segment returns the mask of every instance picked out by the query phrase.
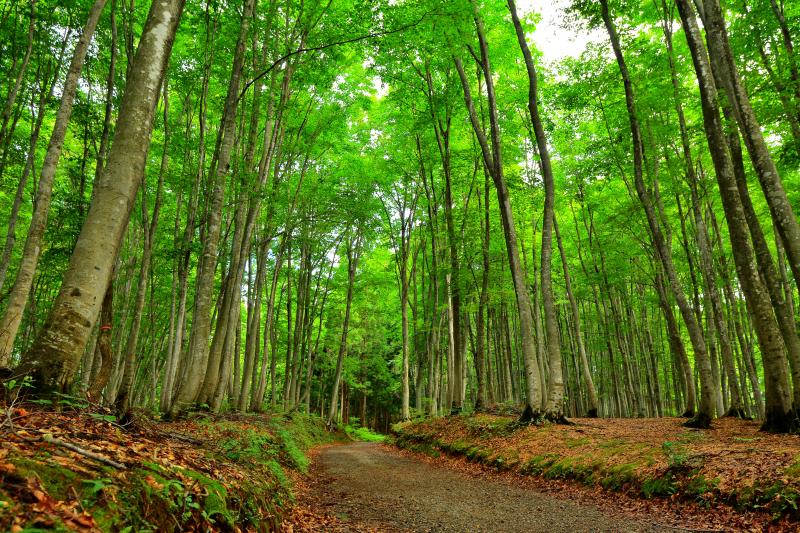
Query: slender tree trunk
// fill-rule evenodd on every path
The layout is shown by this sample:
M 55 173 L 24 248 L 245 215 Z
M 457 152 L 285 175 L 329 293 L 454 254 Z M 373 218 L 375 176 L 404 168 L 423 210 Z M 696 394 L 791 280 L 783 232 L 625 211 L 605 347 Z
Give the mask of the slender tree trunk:
M 409 294 L 409 281 L 407 273 L 408 253 L 408 242 L 411 236 L 406 234 L 406 230 L 410 232 L 410 222 L 407 229 L 405 223 L 401 221 L 403 228 L 401 235 L 401 244 L 402 248 L 400 262 L 401 264 L 399 269 L 401 285 L 401 327 L 402 343 L 401 396 L 401 417 L 404 421 L 410 419 L 410 386 L 409 366 L 410 352 L 408 306 Z
M 483 74 L 486 85 L 489 108 L 492 145 L 491 149 L 474 107 L 470 86 L 460 59 L 454 58 L 464 93 L 465 102 L 473 129 L 481 147 L 484 163 L 493 179 L 497 193 L 512 280 L 514 285 L 521 332 L 523 361 L 525 366 L 526 400 L 526 408 L 521 420 L 528 421 L 539 419 L 542 400 L 538 372 L 538 367 L 533 336 L 533 326 L 527 284 L 520 260 L 512 209 L 507 186 L 503 173 L 502 156 L 500 146 L 500 135 L 496 101 L 487 45 L 480 17 L 476 14 L 475 23 L 480 45 L 480 50 Z
M 274 345 L 271 341 L 274 326 L 275 302 L 283 259 L 283 255 L 287 238 L 284 237 L 279 245 L 279 249 L 276 257 L 275 264 L 270 287 L 269 299 L 267 305 L 267 314 L 263 332 L 265 343 L 269 340 L 274 352 Z M 268 366 L 266 359 L 267 355 L 266 345 L 265 346 L 262 365 L 257 388 L 255 393 L 254 402 L 257 409 L 260 409 L 264 402 L 266 393 L 267 375 L 268 369 L 270 372 L 271 382 L 274 388 L 275 372 L 273 364 L 275 361 L 274 356 Z M 271 406 L 275 405 L 274 393 L 271 398 Z
M 196 400 L 205 376 L 205 372 L 197 369 L 207 369 L 209 354 L 209 335 L 211 327 L 212 290 L 221 230 L 221 219 L 226 178 L 229 171 L 232 150 L 235 138 L 236 116 L 240 82 L 243 69 L 245 47 L 255 6 L 255 0 L 245 0 L 243 14 L 222 119 L 217 138 L 217 147 L 212 167 L 212 187 L 202 252 L 197 271 L 193 320 L 189 343 L 188 353 L 191 360 L 188 364 L 189 371 L 177 390 L 169 415 L 175 416 Z
M 33 172 L 36 158 L 36 149 L 43 122 L 47 109 L 47 105 L 53 93 L 63 62 L 67 39 L 65 37 L 59 55 L 54 65 L 50 62 L 43 79 L 37 71 L 37 80 L 41 79 L 41 87 L 35 121 L 31 135 L 28 152 L 22 174 L 17 187 L 8 221 L 8 226 L 2 254 L 0 258 L 0 291 L 4 287 L 7 274 L 16 241 L 16 232 L 20 209 L 23 203 L 25 191 L 29 176 Z M 3 166 L 0 162 L 0 179 L 2 179 L 3 171 Z M 47 72 L 52 72 L 52 77 L 48 76 Z
M 487 376 L 490 376 L 487 365 L 489 359 L 488 354 L 488 339 L 486 335 L 485 318 L 489 300 L 489 278 L 490 260 L 489 256 L 490 234 L 490 209 L 489 176 L 486 171 L 484 175 L 483 200 L 483 211 L 481 223 L 482 234 L 482 254 L 483 266 L 481 278 L 481 289 L 476 321 L 476 340 L 475 365 L 477 384 L 475 411 L 479 412 L 484 408 L 486 400 Z
M 117 413 L 123 417 L 127 416 L 131 405 L 130 398 L 134 375 L 134 367 L 148 280 L 150 275 L 153 249 L 160 213 L 164 181 L 168 166 L 169 129 L 168 125 L 169 99 L 166 80 L 164 80 L 163 103 L 164 129 L 164 142 L 160 169 L 153 211 L 152 220 L 148 221 L 146 194 L 146 189 L 143 175 L 141 192 L 142 220 L 144 244 L 137 290 L 134 306 L 133 319 L 124 354 L 124 365 L 122 381 L 115 402 Z
M 550 371 L 547 402 L 545 412 L 547 418 L 559 422 L 567 422 L 563 412 L 564 390 L 564 381 L 562 373 L 560 338 L 556 316 L 555 302 L 552 286 L 552 238 L 554 218 L 555 188 L 552 167 L 546 138 L 539 112 L 538 83 L 534 62 L 518 15 L 514 0 L 508 0 L 508 7 L 510 11 L 518 42 L 524 58 L 529 82 L 528 107 L 538 151 L 545 190 L 545 194 L 542 233 L 541 268 L 541 287 L 547 337 L 547 346 Z M 566 268 L 566 259 L 562 259 Z
M 565 255 L 560 233 L 558 227 L 557 223 L 554 218 L 554 228 L 557 242 L 561 258 L 566 290 L 571 309 L 575 338 L 581 366 L 588 397 L 588 404 L 587 417 L 594 418 L 598 416 L 599 407 L 599 403 L 585 346 L 581 329 L 579 309 L 573 292 L 572 287 L 568 264 L 568 260 Z
M 650 195 L 643 181 L 643 143 L 639 126 L 632 84 L 622 52 L 618 36 L 609 12 L 607 0 L 601 0 L 601 11 L 621 73 L 625 89 L 628 114 L 633 142 L 635 187 L 645 212 L 655 247 L 663 265 L 667 280 L 674 295 L 683 319 L 687 327 L 695 354 L 696 365 L 699 371 L 701 383 L 701 396 L 698 413 L 686 423 L 693 427 L 708 427 L 714 414 L 712 399 L 715 393 L 710 364 L 702 331 L 689 305 L 680 283 L 672 260 L 672 256 L 659 224 Z
M 362 237 L 360 234 L 348 237 L 346 243 L 346 252 L 348 264 L 348 283 L 341 337 L 335 373 L 331 388 L 331 395 L 330 408 L 327 421 L 329 427 L 335 426 L 337 419 L 338 397 L 344 359 L 347 353 L 347 341 L 350 322 L 351 308 L 355 281 L 355 277 L 361 252 L 361 241 Z
M 31 0 L 26 50 L 21 62 L 17 75 L 11 87 L 3 109 L 0 113 L 0 146 L 6 142 L 6 136 L 8 135 L 7 126 L 26 73 L 33 47 L 36 24 L 36 0 Z M 16 64 L 16 57 L 13 63 Z
M 263 283 L 266 271 L 266 254 L 270 244 L 266 241 L 258 248 L 255 284 L 248 299 L 248 317 L 246 333 L 244 366 L 242 375 L 241 388 L 238 398 L 237 409 L 241 411 L 247 411 L 249 407 L 251 389 L 259 343 Z

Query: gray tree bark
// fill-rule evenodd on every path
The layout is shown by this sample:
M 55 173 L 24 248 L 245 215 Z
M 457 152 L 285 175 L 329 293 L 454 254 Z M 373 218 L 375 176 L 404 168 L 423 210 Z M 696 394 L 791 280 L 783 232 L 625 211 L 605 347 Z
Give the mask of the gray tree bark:
M 89 12 L 86 24 L 73 53 L 72 59 L 64 83 L 60 104 L 41 171 L 33 210 L 20 264 L 14 284 L 11 290 L 5 312 L 0 319 L 0 366 L 6 365 L 12 352 L 16 336 L 21 323 L 41 252 L 42 240 L 46 228 L 55 174 L 71 114 L 77 86 L 88 48 L 105 4 L 107 0 L 95 0 Z M 99 308 L 99 298 L 96 306 Z
M 714 162 L 717 179 L 730 235 L 736 269 L 760 345 L 763 359 L 766 389 L 764 430 L 778 432 L 788 432 L 795 424 L 786 366 L 785 349 L 767 292 L 756 268 L 754 254 L 749 238 L 744 210 L 737 190 L 736 181 L 719 110 L 717 88 L 713 79 L 710 62 L 689 0 L 677 0 L 677 2 L 699 83 L 704 123 L 708 146 Z
M 519 45 L 523 55 L 529 82 L 528 107 L 539 155 L 545 191 L 542 233 L 541 256 L 541 287 L 547 337 L 547 347 L 549 366 L 549 384 L 545 414 L 548 419 L 558 422 L 567 422 L 563 411 L 564 393 L 564 382 L 561 357 L 560 335 L 558 327 L 552 284 L 552 238 L 554 223 L 555 186 L 547 141 L 539 112 L 538 83 L 534 62 L 513 0 L 508 0 L 508 4 Z M 591 383 L 587 364 L 585 368 L 587 377 Z M 562 262 L 566 269 L 566 259 L 562 257 Z M 581 355 L 585 361 L 586 354 L 584 350 Z M 577 313 L 577 307 L 573 306 L 573 313 Z M 582 339 L 577 340 L 582 347 Z M 596 396 L 594 408 L 596 415 Z
M 511 203 L 503 171 L 499 124 L 492 72 L 488 52 L 488 45 L 485 38 L 482 21 L 476 12 L 475 23 L 480 45 L 481 66 L 486 87 L 489 107 L 491 142 L 491 149 L 474 107 L 470 86 L 460 58 L 455 57 L 454 61 L 461 81 L 466 105 L 474 132 L 480 145 L 485 167 L 493 179 L 497 193 L 510 269 L 515 290 L 522 344 L 523 363 L 525 367 L 526 407 L 522 417 L 522 421 L 531 421 L 540 418 L 542 398 L 538 366 L 533 335 L 533 323 L 526 277 L 521 264 Z
M 68 390 L 100 308 L 113 268 L 142 176 L 150 142 L 156 102 L 185 0 L 161 0 L 152 3 L 142 34 L 122 101 L 113 144 L 103 176 L 99 181 L 86 219 L 75 247 L 58 296 L 43 328 L 31 348 L 24 356 L 20 370 L 24 372 L 32 371 L 44 386 Z

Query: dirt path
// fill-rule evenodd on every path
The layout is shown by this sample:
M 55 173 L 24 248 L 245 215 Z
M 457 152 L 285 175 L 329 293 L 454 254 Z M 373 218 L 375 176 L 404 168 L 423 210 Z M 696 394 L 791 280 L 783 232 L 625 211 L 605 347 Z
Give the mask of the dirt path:
M 647 532 L 672 530 L 623 516 L 615 516 L 593 506 L 510 485 L 499 480 L 472 477 L 450 469 L 433 465 L 402 454 L 383 445 L 371 443 L 356 443 L 323 449 L 317 457 L 313 481 L 309 487 L 307 497 L 317 512 L 335 514 L 340 520 L 340 531 L 362 531 L 374 528 L 380 531 L 460 532 Z

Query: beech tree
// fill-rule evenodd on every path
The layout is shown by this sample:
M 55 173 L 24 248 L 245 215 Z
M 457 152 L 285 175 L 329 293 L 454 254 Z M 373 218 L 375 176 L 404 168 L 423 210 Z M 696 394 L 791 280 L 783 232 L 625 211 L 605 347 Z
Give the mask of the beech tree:
M 106 291 L 115 259 L 127 225 L 135 194 L 139 186 L 149 146 L 155 106 L 183 7 L 183 0 L 153 3 L 131 69 L 130 79 L 125 91 L 107 164 L 95 191 L 92 203 L 55 303 L 42 330 L 31 349 L 24 356 L 21 365 L 24 371 L 34 370 L 43 385 L 69 390 L 91 329 L 100 311 L 101 297 Z

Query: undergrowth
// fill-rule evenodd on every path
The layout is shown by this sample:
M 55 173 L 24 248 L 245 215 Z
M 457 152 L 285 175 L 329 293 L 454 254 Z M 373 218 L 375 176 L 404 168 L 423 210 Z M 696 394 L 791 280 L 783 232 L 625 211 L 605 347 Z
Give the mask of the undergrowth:
M 181 434 L 196 440 L 197 444 L 189 447 L 191 458 L 184 457 L 187 446 L 164 441 L 143 448 L 141 455 L 127 454 L 126 469 L 120 470 L 48 446 L 38 447 L 6 442 L 0 450 L 0 531 L 70 530 L 83 528 L 104 531 L 138 532 L 153 531 L 272 531 L 280 526 L 281 519 L 293 501 L 289 471 L 306 473 L 310 464 L 306 453 L 310 447 L 340 439 L 339 435 L 328 432 L 320 418 L 296 413 L 288 414 L 234 415 L 228 417 L 203 416 L 177 425 Z M 116 429 L 105 434 L 95 434 L 92 439 L 106 456 L 120 449 L 128 438 L 122 430 Z

